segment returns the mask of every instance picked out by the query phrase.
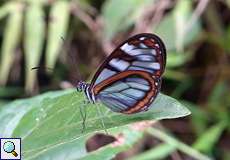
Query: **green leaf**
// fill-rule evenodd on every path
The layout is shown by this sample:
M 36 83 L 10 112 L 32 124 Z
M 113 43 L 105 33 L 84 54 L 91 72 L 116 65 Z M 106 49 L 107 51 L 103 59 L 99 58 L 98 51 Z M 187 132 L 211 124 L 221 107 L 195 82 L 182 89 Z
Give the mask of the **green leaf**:
M 163 76 L 166 78 L 175 80 L 182 81 L 188 78 L 189 78 L 187 74 L 183 73 L 183 72 L 171 69 L 167 69 L 164 74 Z
M 219 99 L 223 98 L 223 96 L 224 98 L 226 94 L 227 96 L 228 91 L 227 84 L 224 82 L 222 81 L 218 83 L 217 82 L 216 87 L 215 85 L 209 97 L 208 101 L 209 105 L 214 105 L 212 106 L 216 105 L 217 106 L 221 104 L 219 101 Z
M 15 9 L 15 2 L 9 2 L 0 7 L 0 19 L 4 18 L 6 16 L 11 13 L 11 11 Z M 18 4 L 17 1 L 16 3 Z
M 212 149 L 214 148 L 216 143 L 217 143 L 219 139 L 221 134 L 227 126 L 226 122 L 224 121 L 223 121 L 219 123 L 206 130 L 207 131 L 203 133 L 193 145 L 194 148 L 202 152 L 207 153 L 211 153 Z
M 118 145 L 110 145 L 100 148 L 100 149 L 90 153 L 89 153 L 80 159 L 82 160 L 110 160 L 113 158 L 115 158 L 116 154 L 117 154 L 130 148 L 136 143 L 138 142 L 138 140 L 144 136 L 144 132 L 140 132 L 142 131 L 132 129 L 131 126 L 122 126 L 122 127 L 110 129 L 109 132 L 110 134 L 115 135 L 118 139 L 119 137 L 118 143 L 120 140 L 120 144 Z
M 222 121 L 222 120 L 227 121 L 229 120 L 229 114 L 228 109 L 229 111 L 228 105 L 230 101 L 229 98 L 229 94 L 228 85 L 227 81 L 219 81 L 214 87 L 212 91 L 209 96 L 208 101 L 208 107 L 211 112 L 212 114 L 213 112 L 213 117 L 214 117 Z M 221 106 L 223 107 L 218 107 Z M 220 100 L 221 98 L 221 102 Z
M 156 29 L 154 28 L 153 32 L 161 37 L 161 38 L 164 42 L 167 50 L 175 50 L 176 48 L 175 40 L 176 34 L 175 21 L 172 13 L 170 13 L 167 15 L 162 19 L 160 23 L 156 28 Z
M 183 82 L 179 83 L 172 93 L 171 92 L 171 96 L 177 99 L 181 98 L 183 94 L 184 93 L 191 87 L 193 86 L 191 85 L 194 85 L 193 79 L 191 78 L 186 78 L 188 79 L 183 79 Z
M 12 137 L 12 133 L 17 125 L 19 124 L 22 117 L 33 108 L 37 107 L 36 106 L 35 104 L 37 104 L 41 103 L 41 101 L 47 97 L 53 98 L 64 94 L 65 92 L 61 91 L 63 92 L 56 92 L 48 93 L 35 97 L 28 99 L 18 100 L 11 103 L 9 103 L 5 106 L 0 108 L 0 122 L 1 120 L 0 129 L 0 137 Z
M 21 6 L 18 2 L 15 2 L 13 6 L 13 2 L 11 5 L 15 8 L 11 10 L 7 20 L 7 23 L 5 27 L 3 43 L 2 42 L 2 47 L 1 51 L 2 53 L 0 61 L 0 84 L 5 85 L 8 79 L 11 67 L 13 63 L 15 56 L 15 52 L 17 47 L 19 43 L 21 31 L 22 19 L 22 14 L 23 14 Z
M 200 20 L 196 21 L 195 22 L 192 26 L 188 26 L 188 21 L 190 20 L 192 12 L 192 1 L 185 1 L 181 0 L 177 2 L 176 6 L 173 10 L 173 11 L 166 15 L 154 31 L 154 32 L 160 36 L 165 43 L 166 45 L 167 50 L 177 50 L 178 52 L 182 52 L 185 46 L 192 42 L 197 38 L 200 31 L 201 31 L 201 27 L 199 21 Z M 186 28 L 190 27 L 189 28 L 189 29 Z
M 206 126 L 208 125 L 209 120 L 211 116 L 206 112 L 205 112 L 201 106 L 197 105 L 187 101 L 181 101 L 181 103 L 187 106 L 191 112 L 192 113 L 191 116 L 191 122 L 193 127 L 196 134 L 196 135 L 200 135 L 201 134 L 206 130 Z
M 15 97 L 20 97 L 23 93 L 24 90 L 23 87 L 12 87 L 8 86 L 10 87 L 0 87 L 0 98 L 4 98 Z
M 178 2 L 175 8 L 174 12 L 174 16 L 176 24 L 175 24 L 177 36 L 176 41 L 175 40 L 177 50 L 182 51 L 184 47 L 184 43 L 186 34 L 186 28 L 189 26 L 186 26 L 189 18 L 190 18 L 192 6 L 192 1 L 178 1 Z M 190 36 L 189 34 L 188 37 Z
M 148 132 L 155 137 L 164 142 L 169 144 L 169 145 L 173 146 L 182 152 L 183 152 L 188 155 L 189 155 L 194 158 L 200 160 L 212 160 L 207 156 L 202 154 L 196 150 L 184 143 L 171 136 L 170 136 L 162 131 L 158 129 L 154 128 L 148 128 Z
M 36 70 L 31 71 L 32 67 L 37 67 L 39 64 L 43 46 L 44 38 L 45 26 L 44 19 L 44 15 L 42 7 L 40 3 L 32 3 L 27 6 L 27 9 L 25 15 L 25 39 L 24 43 L 26 67 L 25 72 L 26 70 L 26 89 L 28 92 L 32 92 L 36 81 Z
M 137 0 L 109 0 L 104 3 L 102 11 L 102 15 L 104 19 L 104 26 L 105 24 L 104 33 L 106 39 L 111 39 L 117 33 L 126 29 L 132 25 L 139 17 L 144 10 L 146 6 L 153 3 L 153 1 L 151 0 L 141 0 L 143 1 Z
M 156 120 L 174 118 L 182 117 L 190 114 L 189 110 L 184 107 L 174 99 L 160 93 L 147 112 L 129 115 L 126 115 L 113 112 L 101 104 L 100 105 L 100 109 L 104 115 L 102 116 L 98 115 L 96 106 L 100 104 L 85 104 L 83 103 L 85 98 L 74 90 L 66 90 L 68 91 L 51 92 L 29 99 L 15 101 L 2 107 L 0 111 L 0 122 L 1 120 L 0 129 L 1 130 L 0 137 L 22 137 L 23 154 L 25 159 L 30 159 L 32 155 L 41 155 L 50 153 L 58 155 L 62 160 L 66 153 L 65 146 L 75 145 L 71 142 L 81 145 L 81 147 L 77 149 L 82 152 L 86 152 L 83 145 L 86 139 L 85 136 L 91 135 L 98 131 L 103 131 L 104 129 L 101 124 L 102 118 L 109 133 L 114 129 L 118 129 L 122 126 L 135 122 L 146 120 Z M 83 108 L 87 114 L 86 123 L 86 128 L 82 134 L 82 121 L 80 108 Z M 76 151 L 71 149 L 67 154 L 73 154 L 77 159 L 81 153 L 77 154 L 71 153 Z
M 152 149 L 149 150 L 130 159 L 131 160 L 155 160 L 164 159 L 168 156 L 177 149 L 175 148 L 177 147 L 167 144 L 161 144 L 157 146 Z
M 54 68 L 55 64 L 56 61 L 62 45 L 63 45 L 63 41 L 62 38 L 65 38 L 67 30 L 69 19 L 69 14 L 70 8 L 69 3 L 70 2 L 61 0 L 62 1 L 57 1 L 52 5 L 50 13 L 50 19 L 48 27 L 48 36 L 46 52 L 46 66 L 49 68 Z
M 167 62 L 166 64 L 168 68 L 176 67 L 180 66 L 184 64 L 189 60 L 190 56 L 190 54 L 189 53 L 183 54 L 185 53 L 181 53 L 169 51 L 167 54 Z

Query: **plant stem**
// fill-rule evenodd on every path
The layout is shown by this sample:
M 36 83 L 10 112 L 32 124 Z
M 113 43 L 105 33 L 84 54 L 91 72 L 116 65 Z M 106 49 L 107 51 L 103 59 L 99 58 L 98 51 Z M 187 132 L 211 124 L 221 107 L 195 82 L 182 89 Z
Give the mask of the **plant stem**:
M 212 159 L 207 156 L 202 154 L 196 150 L 186 144 L 185 144 L 170 136 L 158 129 L 154 128 L 151 128 L 147 129 L 147 132 L 154 136 L 155 137 L 163 141 L 164 142 L 176 147 L 179 150 L 196 159 L 201 160 L 210 160 Z

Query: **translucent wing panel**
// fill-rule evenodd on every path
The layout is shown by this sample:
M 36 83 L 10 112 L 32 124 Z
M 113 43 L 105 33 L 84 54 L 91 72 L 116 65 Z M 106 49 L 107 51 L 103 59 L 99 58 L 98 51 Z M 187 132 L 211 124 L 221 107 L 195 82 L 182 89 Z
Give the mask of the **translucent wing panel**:
M 97 84 L 110 77 L 116 74 L 116 72 L 108 69 L 106 68 L 104 69 L 103 69 L 99 76 L 96 80 L 95 84 Z
M 134 106 L 145 97 L 146 93 L 149 92 L 150 88 L 149 83 L 144 79 L 136 77 L 130 77 L 119 81 L 110 86 L 107 87 L 99 93 L 96 97 L 98 99 L 107 106 L 107 107 L 116 112 L 121 112 L 125 111 Z

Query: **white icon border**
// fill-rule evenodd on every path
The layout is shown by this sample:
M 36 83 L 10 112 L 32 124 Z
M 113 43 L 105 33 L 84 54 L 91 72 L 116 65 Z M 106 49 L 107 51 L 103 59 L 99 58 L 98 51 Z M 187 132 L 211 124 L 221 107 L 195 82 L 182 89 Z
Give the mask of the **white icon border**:
M 12 159 L 2 159 L 2 152 L 1 154 L 2 150 L 5 150 L 1 148 L 0 153 L 0 160 L 21 160 L 22 157 L 21 156 L 22 151 L 21 138 L 0 138 L 0 148 L 2 145 L 2 140 L 8 140 L 6 141 L 10 140 L 8 141 L 13 140 L 19 140 L 20 146 L 19 145 L 20 152 L 18 154 L 19 157 L 15 159 L 10 158 Z

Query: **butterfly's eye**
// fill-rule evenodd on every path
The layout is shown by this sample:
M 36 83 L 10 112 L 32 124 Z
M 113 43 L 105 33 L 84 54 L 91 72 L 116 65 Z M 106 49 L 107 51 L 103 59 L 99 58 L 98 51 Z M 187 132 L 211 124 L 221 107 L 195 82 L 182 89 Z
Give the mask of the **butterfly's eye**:
M 78 86 L 77 87 L 77 91 L 80 92 L 83 90 Z
M 77 88 L 77 91 L 80 92 L 83 90 L 86 90 L 84 89 L 88 86 L 87 85 L 84 81 L 79 81 L 76 88 Z
M 83 88 L 83 82 L 81 81 L 79 81 L 77 85 L 77 87 L 76 87 L 78 92 L 81 92 Z

